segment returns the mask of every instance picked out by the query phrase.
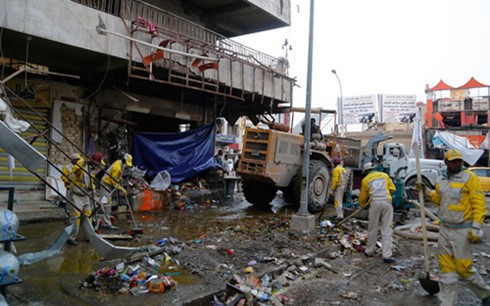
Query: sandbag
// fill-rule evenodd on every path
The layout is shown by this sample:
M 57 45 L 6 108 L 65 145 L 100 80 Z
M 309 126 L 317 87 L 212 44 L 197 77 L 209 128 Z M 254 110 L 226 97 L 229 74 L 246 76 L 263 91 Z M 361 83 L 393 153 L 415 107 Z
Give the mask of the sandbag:
M 151 188 L 157 191 L 163 191 L 167 189 L 170 186 L 171 182 L 171 177 L 169 173 L 165 170 L 158 173 L 153 180 L 150 185 Z

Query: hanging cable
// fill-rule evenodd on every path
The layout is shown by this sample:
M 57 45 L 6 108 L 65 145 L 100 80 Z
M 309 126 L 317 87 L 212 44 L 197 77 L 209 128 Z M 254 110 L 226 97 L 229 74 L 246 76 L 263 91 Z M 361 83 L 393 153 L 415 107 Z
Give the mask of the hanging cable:
M 25 66 L 27 67 L 29 66 L 28 62 L 29 54 L 29 45 L 32 38 L 31 36 L 27 36 L 26 50 L 25 61 Z M 25 81 L 25 87 L 28 88 L 27 79 L 27 70 L 24 75 Z
M 181 108 L 180 111 L 182 115 L 183 113 L 183 109 L 184 111 L 183 106 L 184 94 L 184 90 L 185 89 L 181 88 L 181 102 L 180 100 L 181 104 Z M 180 126 L 179 131 L 183 130 L 182 129 L 183 120 L 182 117 L 183 117 L 181 114 L 180 118 L 180 122 L 181 128 Z M 187 130 L 187 126 L 185 126 L 184 129 Z
M 103 78 L 99 84 L 97 89 L 92 93 L 83 100 L 87 100 L 91 98 L 97 94 L 100 90 L 106 79 L 109 71 L 110 69 L 111 58 L 109 54 L 107 57 L 108 57 L 106 69 L 105 73 Z
M 222 114 L 226 106 L 226 96 L 222 97 L 224 98 L 223 105 L 221 109 L 218 117 L 222 117 Z
M 2 62 L 2 68 L 1 72 L 0 79 L 3 79 L 4 78 L 5 66 L 6 66 L 5 59 L 3 53 L 3 33 L 4 27 L 0 28 L 0 58 Z

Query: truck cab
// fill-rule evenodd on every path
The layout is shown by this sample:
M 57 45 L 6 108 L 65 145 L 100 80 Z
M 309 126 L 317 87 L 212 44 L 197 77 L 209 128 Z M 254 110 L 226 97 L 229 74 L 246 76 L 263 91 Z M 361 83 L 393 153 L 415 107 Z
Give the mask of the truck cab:
M 364 147 L 362 153 L 361 169 L 365 163 L 370 162 L 381 166 L 381 170 L 387 173 L 393 180 L 400 179 L 405 186 L 406 195 L 411 199 L 418 199 L 418 194 L 415 189 L 417 178 L 416 163 L 416 159 L 409 156 L 404 144 L 396 142 L 384 142 L 391 139 L 392 137 L 381 132 L 370 138 Z M 421 179 L 429 188 L 434 188 L 437 179 L 446 168 L 445 164 L 442 160 L 426 159 L 420 159 Z M 378 155 L 378 148 L 381 142 L 384 143 L 382 155 Z M 353 183 L 354 188 L 360 187 L 360 184 Z
M 399 143 L 386 143 L 383 147 L 383 155 L 381 159 L 382 161 L 381 163 L 383 167 L 385 172 L 392 178 L 396 176 L 401 177 L 406 177 L 406 170 L 402 170 L 408 166 L 408 158 L 407 153 L 403 144 Z
M 383 149 L 383 155 L 379 157 L 379 160 L 382 165 L 384 171 L 392 178 L 401 178 L 406 187 L 414 187 L 416 183 L 416 159 L 409 157 L 404 144 L 393 142 L 384 144 Z M 422 180 L 428 187 L 433 188 L 435 185 L 437 178 L 446 167 L 442 160 L 420 159 L 421 176 Z M 415 193 L 408 193 L 409 198 L 414 198 Z

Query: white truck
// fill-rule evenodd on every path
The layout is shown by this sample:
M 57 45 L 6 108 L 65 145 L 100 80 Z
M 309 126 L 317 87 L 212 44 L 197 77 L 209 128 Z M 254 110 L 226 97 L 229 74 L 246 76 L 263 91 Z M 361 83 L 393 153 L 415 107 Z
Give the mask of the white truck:
M 384 144 L 382 155 L 378 155 L 377 151 L 379 143 L 393 138 L 382 133 L 378 133 L 369 139 L 362 153 L 361 166 L 368 162 L 372 162 L 381 166 L 382 170 L 385 172 L 394 180 L 398 177 L 404 183 L 406 194 L 409 199 L 417 199 L 418 195 L 415 189 L 416 179 L 416 165 L 415 158 L 410 158 L 404 144 L 396 142 L 389 142 Z M 433 188 L 438 177 L 446 167 L 442 160 L 424 159 L 420 159 L 421 174 L 422 180 L 428 187 Z M 360 187 L 360 184 L 354 184 L 356 187 Z

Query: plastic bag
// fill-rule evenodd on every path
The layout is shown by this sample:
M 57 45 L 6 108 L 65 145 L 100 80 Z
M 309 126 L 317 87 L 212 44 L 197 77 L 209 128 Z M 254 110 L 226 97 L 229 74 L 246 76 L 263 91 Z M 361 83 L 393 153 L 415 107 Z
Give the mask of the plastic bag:
M 158 173 L 153 180 L 150 185 L 151 188 L 157 191 L 163 191 L 167 189 L 170 186 L 171 180 L 170 174 L 165 170 Z
M 46 177 L 46 182 L 58 191 L 61 195 L 66 196 L 66 192 L 67 192 L 65 185 L 61 180 L 51 176 L 47 176 L 49 177 Z M 51 201 L 61 200 L 62 199 L 57 192 L 53 190 L 50 186 L 46 186 L 46 200 Z

